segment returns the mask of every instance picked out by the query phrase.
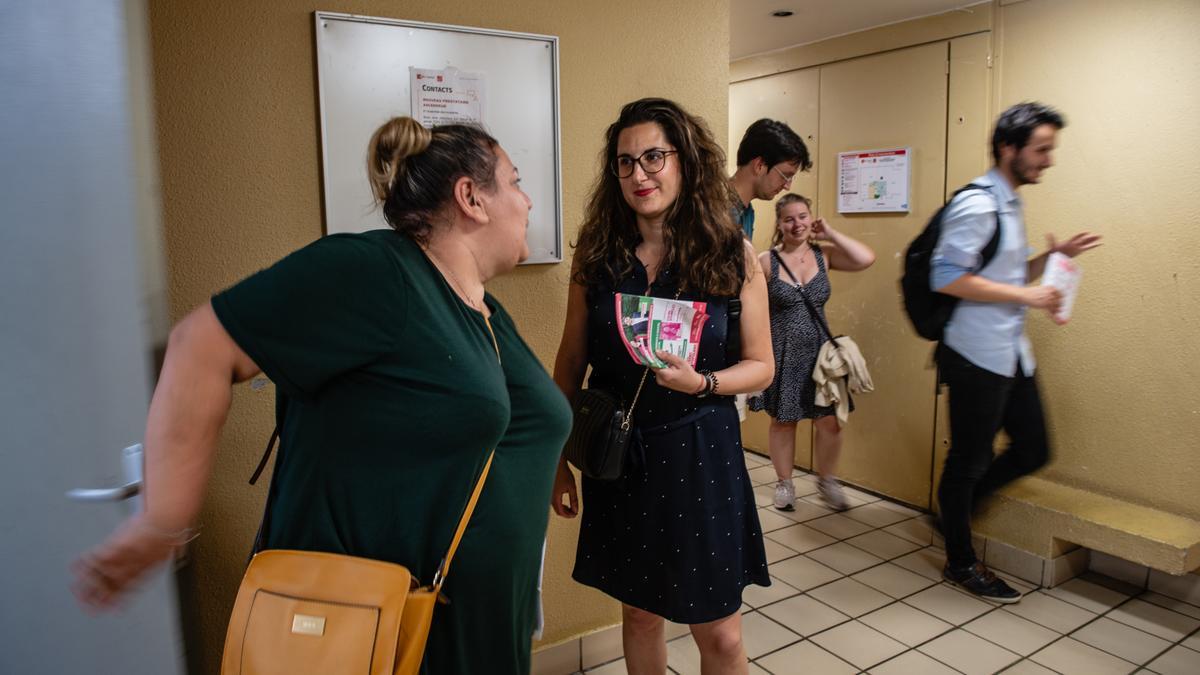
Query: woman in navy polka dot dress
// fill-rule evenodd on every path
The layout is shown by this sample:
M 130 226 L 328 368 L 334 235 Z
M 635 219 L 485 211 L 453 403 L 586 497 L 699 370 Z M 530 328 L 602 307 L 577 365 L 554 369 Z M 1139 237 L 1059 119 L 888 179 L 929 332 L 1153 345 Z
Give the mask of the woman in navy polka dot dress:
M 613 392 L 627 402 L 633 400 L 646 369 L 633 362 L 620 339 L 613 295 L 618 292 L 708 302 L 696 369 L 673 355 L 659 354 L 669 366 L 649 372 L 632 414 L 634 430 L 622 477 L 612 482 L 583 479 L 583 517 L 573 578 L 598 589 L 622 602 L 624 652 L 630 672 L 666 672 L 664 619 L 691 625 L 705 672 L 746 673 L 739 612 L 744 586 L 769 584 L 761 530 L 744 461 L 733 394 L 759 390 L 770 383 L 774 371 L 765 280 L 750 248 L 729 218 L 723 154 L 703 122 L 664 99 L 644 99 L 627 105 L 607 132 L 603 158 L 605 173 L 592 191 L 576 250 L 565 327 L 555 367 L 555 380 L 570 398 L 579 390 L 588 365 L 592 369 L 587 387 Z M 575 479 L 563 460 L 556 479 L 553 506 L 559 516 L 574 517 L 578 511 Z M 740 350 L 727 354 L 728 303 L 735 296 L 742 301 Z

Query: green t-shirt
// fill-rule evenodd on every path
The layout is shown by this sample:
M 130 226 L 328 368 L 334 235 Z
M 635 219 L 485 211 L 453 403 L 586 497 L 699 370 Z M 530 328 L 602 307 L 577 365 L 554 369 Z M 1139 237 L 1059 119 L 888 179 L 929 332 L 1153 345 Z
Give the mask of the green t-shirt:
M 341 553 L 405 564 L 421 583 L 429 583 L 445 551 L 490 449 L 497 449 L 492 470 L 443 589 L 452 604 L 437 607 L 422 671 L 432 673 L 527 673 L 540 561 L 555 467 L 571 421 L 570 408 L 501 305 L 490 294 L 486 298 L 500 354 L 499 361 L 484 317 L 461 301 L 414 242 L 390 230 L 326 236 L 212 298 L 213 309 L 232 338 L 276 384 L 280 405 L 281 446 L 273 484 L 266 547 Z

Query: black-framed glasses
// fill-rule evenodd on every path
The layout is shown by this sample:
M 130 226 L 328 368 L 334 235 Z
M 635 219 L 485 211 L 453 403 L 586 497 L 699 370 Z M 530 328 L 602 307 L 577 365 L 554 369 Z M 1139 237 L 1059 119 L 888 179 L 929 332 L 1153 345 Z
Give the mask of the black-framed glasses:
M 626 154 L 618 155 L 612 163 L 611 169 L 616 176 L 621 179 L 630 177 L 633 173 L 635 165 L 640 165 L 646 174 L 654 174 L 662 171 L 665 166 L 667 156 L 679 152 L 674 150 L 667 150 L 656 148 L 650 148 L 636 158 Z

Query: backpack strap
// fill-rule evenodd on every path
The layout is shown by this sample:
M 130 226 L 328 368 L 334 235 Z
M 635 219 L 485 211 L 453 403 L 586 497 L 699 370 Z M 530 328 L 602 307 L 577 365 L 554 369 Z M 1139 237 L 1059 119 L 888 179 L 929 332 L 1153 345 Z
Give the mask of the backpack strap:
M 980 253 L 980 263 L 975 271 L 978 272 L 988 265 L 994 257 L 998 250 L 1001 234 L 1001 226 L 999 216 L 999 205 L 997 201 L 996 221 L 995 228 L 989 240 Z M 947 203 L 947 205 L 961 194 L 968 191 L 975 190 L 982 190 L 990 195 L 992 194 L 988 186 L 975 183 L 971 183 L 962 187 L 955 192 Z

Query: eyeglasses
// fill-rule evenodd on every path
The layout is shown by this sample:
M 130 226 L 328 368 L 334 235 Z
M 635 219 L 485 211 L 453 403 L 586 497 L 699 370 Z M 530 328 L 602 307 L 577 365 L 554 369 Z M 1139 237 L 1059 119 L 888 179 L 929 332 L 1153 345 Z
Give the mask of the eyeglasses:
M 779 170 L 777 166 L 772 166 L 771 170 L 776 172 L 783 180 L 785 185 L 790 185 L 793 181 L 796 175 L 788 175 Z
M 656 174 L 664 169 L 667 155 L 678 153 L 678 151 L 653 148 L 644 152 L 636 158 L 625 154 L 618 155 L 612 163 L 612 171 L 619 179 L 628 178 L 633 174 L 635 165 L 640 165 L 646 174 Z

